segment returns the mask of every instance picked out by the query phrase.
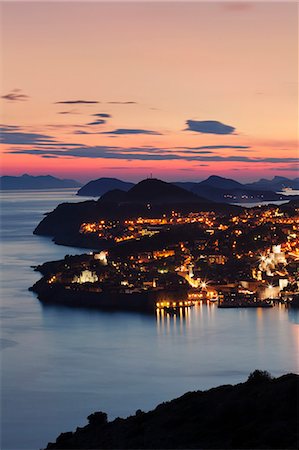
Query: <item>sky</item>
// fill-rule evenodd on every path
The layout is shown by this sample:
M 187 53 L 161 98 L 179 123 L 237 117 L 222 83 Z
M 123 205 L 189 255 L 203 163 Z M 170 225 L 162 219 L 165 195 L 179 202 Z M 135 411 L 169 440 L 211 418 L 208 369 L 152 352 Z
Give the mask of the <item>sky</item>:
M 280 2 L 191 2 L 23 2 L 1 2 L 1 135 L 1 173 L 7 175 L 34 174 L 50 174 L 84 181 L 105 176 L 137 181 L 151 175 L 166 180 L 201 180 L 213 174 L 246 181 L 276 176 L 298 177 L 298 7 L 296 3 Z

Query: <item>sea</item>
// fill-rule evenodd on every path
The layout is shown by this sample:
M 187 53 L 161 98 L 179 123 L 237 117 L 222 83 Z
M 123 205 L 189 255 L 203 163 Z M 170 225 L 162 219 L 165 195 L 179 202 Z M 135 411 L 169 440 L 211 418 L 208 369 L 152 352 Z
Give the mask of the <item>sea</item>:
M 279 306 L 269 309 L 218 309 L 215 304 L 201 304 L 191 309 L 181 316 L 160 316 L 129 312 L 106 312 L 54 306 L 43 306 L 29 289 L 41 276 L 31 267 L 44 262 L 63 258 L 67 254 L 80 254 L 85 250 L 55 245 L 50 238 L 33 235 L 33 230 L 46 213 L 65 201 L 81 201 L 72 189 L 50 191 L 0 191 L 1 204 L 1 450 L 20 449 L 37 450 L 45 447 L 49 441 L 54 441 L 61 432 L 70 431 L 86 424 L 88 415 L 95 411 L 105 411 L 110 419 L 132 415 L 138 409 L 148 411 L 159 403 L 173 399 L 188 391 L 203 390 L 223 384 L 244 382 L 254 369 L 268 370 L 274 377 L 289 372 L 299 372 L 299 311 Z

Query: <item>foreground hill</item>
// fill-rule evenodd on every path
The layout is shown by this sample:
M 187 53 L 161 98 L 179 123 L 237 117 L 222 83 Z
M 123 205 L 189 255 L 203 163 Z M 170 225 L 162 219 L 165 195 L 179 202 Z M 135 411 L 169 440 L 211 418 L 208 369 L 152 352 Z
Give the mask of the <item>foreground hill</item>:
M 298 444 L 298 396 L 299 376 L 291 373 L 273 380 L 266 372 L 255 371 L 249 377 L 247 382 L 233 386 L 225 385 L 205 391 L 190 392 L 177 399 L 158 405 L 155 410 L 145 413 L 139 410 L 135 415 L 124 419 L 118 418 L 111 422 L 107 422 L 107 414 L 100 412 L 92 414 L 88 417 L 89 424 L 82 428 L 78 428 L 74 433 L 70 432 L 61 434 L 55 443 L 48 444 L 47 449 L 263 449 L 296 449 Z
M 90 181 L 80 189 L 78 190 L 77 195 L 80 196 L 92 196 L 99 197 L 111 190 L 118 189 L 125 191 L 127 191 L 135 185 L 129 182 L 125 182 L 121 180 L 114 178 L 98 178 L 100 179 Z
M 49 189 L 72 188 L 76 188 L 82 185 L 78 182 L 71 179 L 60 179 L 49 175 L 43 176 L 33 176 L 25 174 L 21 176 L 4 176 L 0 177 L 0 190 L 30 190 Z
M 237 213 L 242 209 L 235 206 L 210 202 L 200 197 L 195 194 L 169 183 L 154 179 L 147 179 L 137 184 L 127 192 L 119 190 L 110 191 L 102 196 L 98 201 L 89 201 L 78 203 L 67 203 L 61 204 L 54 210 L 46 215 L 34 231 L 35 234 L 53 236 L 56 243 L 91 248 L 97 248 L 98 242 L 93 240 L 91 243 L 88 236 L 80 234 L 80 227 L 83 222 L 93 222 L 104 219 L 113 220 L 122 220 L 130 218 L 143 217 L 159 217 L 165 214 L 169 214 L 173 210 L 183 213 L 206 211 L 213 211 L 227 215 L 231 213 Z

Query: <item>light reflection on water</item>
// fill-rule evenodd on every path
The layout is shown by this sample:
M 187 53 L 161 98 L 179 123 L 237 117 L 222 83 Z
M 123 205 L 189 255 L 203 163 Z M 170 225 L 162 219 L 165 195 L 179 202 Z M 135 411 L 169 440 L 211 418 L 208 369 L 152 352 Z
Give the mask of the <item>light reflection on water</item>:
M 190 307 L 182 307 L 178 308 L 172 312 L 162 309 L 156 309 L 157 334 L 163 337 L 165 334 L 182 335 L 192 331 L 193 327 L 197 327 L 198 325 L 203 319 L 211 323 L 213 322 L 215 315 L 215 310 L 218 306 L 214 303 L 206 303 L 198 302 Z M 204 308 L 205 312 L 203 313 Z
M 50 239 L 31 235 L 44 212 L 52 210 L 61 201 L 79 201 L 72 190 L 71 191 L 1 193 L 2 207 L 1 319 L 2 417 L 2 449 L 39 449 L 60 433 L 85 424 L 87 415 L 96 410 L 107 411 L 110 417 L 129 415 L 139 408 L 148 410 L 158 403 L 178 396 L 189 390 L 204 389 L 224 383 L 235 383 L 245 380 L 250 372 L 256 368 L 268 370 L 274 375 L 299 370 L 298 331 L 298 311 L 277 307 L 265 310 L 261 309 L 219 310 L 215 304 L 201 304 L 170 315 L 161 310 L 158 316 L 119 312 L 111 313 L 54 306 L 42 306 L 33 294 L 27 290 L 40 276 L 29 267 L 49 260 L 60 259 L 66 254 L 82 253 L 82 250 L 55 246 Z

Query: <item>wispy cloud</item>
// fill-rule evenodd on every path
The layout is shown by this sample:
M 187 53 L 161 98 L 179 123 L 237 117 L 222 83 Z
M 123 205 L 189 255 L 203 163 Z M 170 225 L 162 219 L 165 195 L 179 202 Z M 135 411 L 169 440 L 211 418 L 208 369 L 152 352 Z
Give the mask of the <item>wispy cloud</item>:
M 102 134 L 123 135 L 135 135 L 139 134 L 150 135 L 161 135 L 161 133 L 157 132 L 158 131 L 139 129 L 130 129 L 121 128 L 117 129 L 108 131 L 102 132 Z
M 27 101 L 30 97 L 22 92 L 23 91 L 19 89 L 15 89 L 5 95 L 1 96 L 1 98 L 8 101 L 13 102 Z
M 18 145 L 34 145 L 43 143 L 44 144 L 55 143 L 55 139 L 50 136 L 44 134 L 34 133 L 27 133 L 8 130 L 8 131 L 3 128 L 1 130 L 0 142 L 5 144 Z
M 186 122 L 187 127 L 184 131 L 190 131 L 207 134 L 225 135 L 232 134 L 234 133 L 235 129 L 234 127 L 224 124 L 218 121 L 210 120 L 206 121 L 188 120 Z
M 72 147 L 69 143 L 70 148 L 63 150 L 35 148 L 37 149 L 13 149 L 8 153 L 17 154 L 26 154 L 43 156 L 44 155 L 52 155 L 64 158 L 66 157 L 81 158 L 88 158 L 92 159 L 97 158 L 130 160 L 153 161 L 182 160 L 187 161 L 196 161 L 201 163 L 218 162 L 241 162 L 258 164 L 263 163 L 279 164 L 288 163 L 297 163 L 297 158 L 286 157 L 286 158 L 278 157 L 256 158 L 238 155 L 226 156 L 212 155 L 192 154 L 190 155 L 188 151 L 183 154 L 179 154 L 170 149 L 153 148 L 145 147 L 136 147 L 125 148 L 109 146 L 81 147 L 76 146 Z
M 80 105 L 87 104 L 97 104 L 101 103 L 99 101 L 91 100 L 65 100 L 63 101 L 58 101 L 54 103 L 57 104 L 82 104 Z
M 81 144 L 73 143 L 66 143 L 60 142 L 51 136 L 46 134 L 36 133 L 30 133 L 19 131 L 21 127 L 13 126 L 7 126 L 5 125 L 0 127 L 0 143 L 10 145 L 34 146 L 38 146 L 44 148 L 45 146 L 51 150 L 52 147 L 66 148 L 71 147 L 82 146 Z
M 98 125 L 102 125 L 106 123 L 106 120 L 102 119 L 98 119 L 94 121 L 87 124 L 87 125 L 91 126 Z
M 211 150 L 230 149 L 243 150 L 252 148 L 249 146 L 243 146 L 225 145 L 211 145 L 207 146 L 191 147 L 175 147 L 176 149 L 201 150 L 208 149 L 206 150 Z
M 72 133 L 74 134 L 81 135 L 98 134 L 98 132 L 92 132 L 84 130 L 76 130 Z
M 66 115 L 79 114 L 77 110 L 73 109 L 74 110 L 65 111 L 61 111 L 57 113 L 61 115 Z
M 106 113 L 95 113 L 97 114 L 93 114 L 91 115 L 97 117 L 102 118 L 111 118 L 112 116 L 110 114 Z
M 273 168 L 268 169 L 268 170 L 275 171 L 288 171 L 297 172 L 297 176 L 298 176 L 299 166 L 298 162 L 297 164 L 293 164 L 285 167 Z
M 135 101 L 110 101 L 106 103 L 109 104 L 113 104 L 124 105 L 128 105 L 137 104 L 137 102 Z

